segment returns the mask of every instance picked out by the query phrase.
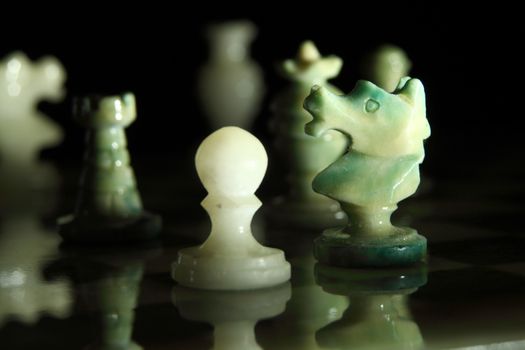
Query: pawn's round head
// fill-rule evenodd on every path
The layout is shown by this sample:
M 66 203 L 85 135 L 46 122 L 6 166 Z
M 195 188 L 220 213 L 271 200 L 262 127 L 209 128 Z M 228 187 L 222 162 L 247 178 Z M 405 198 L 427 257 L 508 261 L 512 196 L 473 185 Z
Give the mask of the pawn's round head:
M 197 151 L 195 158 L 196 167 L 199 178 L 210 195 L 223 195 L 229 197 L 239 197 L 252 195 L 256 191 L 263 179 L 267 168 L 268 158 L 264 147 L 260 141 L 250 133 L 238 127 L 224 127 L 211 134 L 202 142 Z

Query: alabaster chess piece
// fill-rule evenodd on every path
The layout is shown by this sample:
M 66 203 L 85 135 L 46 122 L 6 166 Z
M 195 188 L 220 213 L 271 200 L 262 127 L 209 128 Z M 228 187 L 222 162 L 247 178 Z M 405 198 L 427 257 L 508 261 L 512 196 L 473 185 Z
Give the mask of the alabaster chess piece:
M 363 70 L 364 78 L 372 82 L 383 89 L 388 92 L 393 92 L 396 88 L 402 78 L 409 75 L 412 64 L 404 50 L 399 47 L 390 44 L 386 44 L 378 47 L 366 57 L 363 63 Z
M 254 239 L 251 229 L 251 223 L 254 213 L 261 207 L 261 202 L 254 194 L 262 181 L 266 171 L 268 159 L 264 147 L 258 139 L 248 132 L 238 127 L 223 127 L 210 135 L 200 145 L 194 158 L 198 175 L 208 194 L 201 204 L 208 213 L 212 224 L 211 233 L 205 242 L 200 246 L 182 249 L 179 253 L 177 261 L 173 264 L 173 278 L 181 285 L 195 288 L 225 290 L 237 290 L 261 288 L 277 285 L 290 279 L 290 265 L 285 259 L 284 252 L 278 249 L 265 247 Z
M 61 219 L 59 232 L 66 241 L 75 242 L 115 242 L 138 241 L 156 238 L 161 230 L 161 220 L 159 216 L 149 213 L 143 209 L 133 170 L 130 164 L 130 160 L 124 128 L 130 125 L 136 118 L 135 96 L 129 92 L 118 96 L 89 96 L 76 100 L 74 106 L 74 116 L 77 122 L 87 129 L 86 147 L 83 170 L 76 207 L 73 215 Z
M 37 109 L 38 102 L 47 101 L 55 103 L 61 101 L 64 95 L 64 85 L 66 74 L 62 64 L 55 58 L 50 56 L 31 62 L 22 52 L 15 52 L 0 60 L 0 182 L 7 187 L 20 186 L 28 186 L 40 189 L 52 188 L 58 185 L 59 177 L 54 168 L 38 159 L 40 150 L 58 145 L 63 137 L 62 131 L 56 123 Z
M 210 49 L 210 59 L 201 69 L 198 79 L 198 88 L 202 107 L 211 127 L 215 129 L 226 126 L 236 126 L 246 129 L 250 129 L 259 110 L 265 90 L 262 71 L 258 64 L 250 56 L 250 44 L 254 40 L 257 31 L 255 25 L 248 21 L 234 21 L 219 23 L 209 26 L 207 33 Z
M 304 133 L 304 125 L 311 120 L 311 116 L 303 107 L 303 102 L 313 85 L 323 86 L 327 89 L 337 94 L 342 94 L 337 88 L 326 81 L 339 75 L 343 60 L 336 56 L 330 56 L 322 57 L 313 42 L 305 41 L 300 46 L 295 59 L 288 59 L 278 65 L 279 74 L 290 82 L 288 86 L 275 97 L 272 106 L 273 116 L 271 127 L 275 137 L 275 146 L 287 173 L 283 178 L 287 179 L 289 192 L 277 199 L 272 207 L 267 211 L 270 217 L 275 223 L 287 226 L 317 229 L 346 224 L 346 216 L 341 210 L 337 202 L 312 190 L 311 184 L 314 177 L 322 170 L 339 158 L 344 153 L 348 146 L 347 137 L 335 130 L 331 130 L 325 133 L 320 137 L 314 137 Z
M 406 268 L 396 269 L 378 269 L 370 270 L 338 268 L 317 264 L 315 274 L 316 280 L 326 293 L 348 296 L 350 302 L 342 317 L 338 320 L 320 329 L 316 334 L 317 342 L 321 349 L 345 348 L 369 350 L 391 350 L 424 349 L 424 342 L 420 329 L 412 317 L 408 304 L 408 296 L 414 293 L 427 282 L 427 271 L 425 265 L 418 265 Z
M 430 136 L 430 128 L 426 118 L 424 89 L 420 80 L 404 77 L 392 94 L 367 81 L 358 81 L 354 89 L 347 96 L 339 96 L 320 86 L 313 87 L 311 93 L 305 101 L 304 106 L 314 117 L 304 128 L 307 133 L 318 137 L 328 130 L 334 129 L 343 132 L 352 142 L 348 152 L 316 176 L 312 184 L 315 191 L 338 201 L 350 220 L 345 227 L 327 230 L 314 242 L 314 253 L 318 261 L 329 265 L 346 266 L 383 266 L 412 264 L 422 260 L 426 255 L 426 239 L 411 228 L 393 226 L 390 221 L 391 214 L 397 207 L 397 203 L 413 194 L 419 185 L 419 166 L 425 155 L 423 141 Z
M 258 321 L 275 317 L 284 312 L 286 304 L 291 295 L 291 287 L 288 282 L 275 287 L 246 291 L 220 291 L 198 290 L 176 286 L 173 292 L 173 301 L 182 317 L 189 320 L 205 322 L 212 324 L 214 328 L 212 350 L 258 350 L 262 349 L 257 342 L 255 334 L 255 327 Z

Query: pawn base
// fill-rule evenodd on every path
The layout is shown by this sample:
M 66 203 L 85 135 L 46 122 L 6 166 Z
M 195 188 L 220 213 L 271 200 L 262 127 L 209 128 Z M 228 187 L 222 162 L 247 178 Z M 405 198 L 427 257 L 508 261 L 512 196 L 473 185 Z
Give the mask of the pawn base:
M 91 219 L 78 219 L 73 216 L 61 218 L 59 222 L 59 233 L 65 241 L 73 243 L 109 243 L 132 242 L 151 240 L 157 238 L 160 233 L 162 225 L 162 221 L 160 216 L 147 212 L 143 212 L 140 216 L 124 220 L 106 221 L 95 218 Z
M 377 267 L 400 266 L 413 265 L 425 259 L 427 244 L 426 238 L 418 234 L 416 230 L 409 228 L 395 228 L 395 234 L 379 237 L 357 237 L 342 232 L 342 229 L 325 231 L 322 235 L 314 240 L 314 255 L 320 263 L 332 266 L 345 267 Z
M 248 290 L 276 286 L 289 280 L 291 272 L 290 264 L 285 260 L 284 253 L 278 249 L 262 247 L 254 252 L 242 254 L 226 254 L 210 255 L 202 252 L 199 247 L 193 247 L 180 250 L 178 260 L 173 264 L 172 275 L 175 281 L 183 286 L 193 288 L 215 290 Z
M 345 225 L 347 221 L 347 216 L 340 208 L 339 203 L 328 201 L 306 201 L 302 202 L 297 200 L 292 200 L 284 198 L 278 198 L 268 210 L 267 214 L 273 225 L 277 227 L 285 227 L 307 229 L 319 231 L 326 228 Z

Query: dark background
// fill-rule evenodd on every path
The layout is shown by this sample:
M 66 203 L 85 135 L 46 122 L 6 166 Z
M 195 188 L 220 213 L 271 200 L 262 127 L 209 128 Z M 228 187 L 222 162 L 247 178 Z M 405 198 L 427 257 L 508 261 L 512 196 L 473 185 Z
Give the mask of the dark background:
M 343 71 L 333 83 L 348 93 L 360 76 L 359 63 L 367 52 L 382 43 L 393 43 L 405 49 L 413 63 L 412 76 L 422 80 L 426 88 L 428 118 L 432 127 L 432 135 L 427 144 L 427 158 L 423 168 L 436 176 L 454 176 L 459 169 L 449 164 L 464 164 L 462 171 L 468 171 L 470 165 L 485 162 L 490 166 L 495 158 L 522 161 L 521 71 L 523 64 L 523 26 L 517 10 L 497 4 L 485 8 L 473 7 L 467 9 L 428 4 L 392 3 L 388 6 L 377 2 L 362 5 L 325 2 L 299 5 L 287 4 L 243 4 L 249 10 L 236 5 L 217 4 L 216 8 L 204 3 L 188 3 L 172 8 L 141 4 L 112 9 L 108 6 L 79 4 L 74 8 L 63 6 L 52 16 L 45 15 L 32 7 L 30 19 L 22 16 L 23 12 L 4 11 L 5 20 L 1 24 L 4 35 L 0 44 L 0 57 L 14 50 L 24 51 L 32 60 L 51 53 L 62 61 L 68 72 L 66 100 L 58 105 L 43 103 L 39 107 L 65 128 L 66 138 L 62 146 L 43 152 L 43 157 L 62 163 L 77 163 L 82 153 L 83 131 L 73 123 L 70 112 L 72 96 L 85 93 L 110 93 L 129 91 L 136 93 L 139 119 L 127 130 L 132 158 L 163 157 L 175 164 L 180 154 L 191 152 L 210 131 L 200 110 L 195 94 L 195 78 L 199 68 L 207 60 L 207 47 L 202 30 L 211 22 L 234 19 L 250 19 L 259 27 L 259 34 L 252 48 L 252 56 L 264 69 L 268 93 L 253 132 L 267 142 L 270 138 L 267 128 L 269 101 L 284 83 L 274 72 L 274 62 L 294 56 L 300 42 L 308 38 L 315 42 L 322 54 L 336 54 L 344 59 Z

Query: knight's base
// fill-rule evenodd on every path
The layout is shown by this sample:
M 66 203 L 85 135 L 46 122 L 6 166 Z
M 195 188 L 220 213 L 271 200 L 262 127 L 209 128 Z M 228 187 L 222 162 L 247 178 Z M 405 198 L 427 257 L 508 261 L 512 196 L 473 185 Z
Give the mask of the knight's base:
M 59 222 L 59 234 L 66 242 L 77 243 L 108 243 L 135 242 L 155 239 L 159 236 L 162 226 L 162 221 L 160 216 L 147 212 L 143 212 L 139 217 L 122 220 L 116 220 L 111 222 L 94 219 L 90 220 L 84 219 L 80 220 L 72 216 L 61 218 Z
M 319 237 L 314 240 L 314 255 L 320 263 L 331 266 L 346 267 L 380 267 L 413 265 L 424 260 L 426 255 L 427 245 L 426 238 L 418 234 L 417 231 L 410 228 L 399 228 L 395 235 L 380 237 L 356 237 L 340 232 L 343 230 L 327 230 Z
M 280 197 L 267 209 L 265 213 L 274 227 L 293 228 L 309 229 L 318 231 L 330 227 L 342 226 L 346 224 L 347 220 L 346 214 L 341 210 L 339 204 L 333 201 L 307 201 L 303 202 L 290 200 Z

